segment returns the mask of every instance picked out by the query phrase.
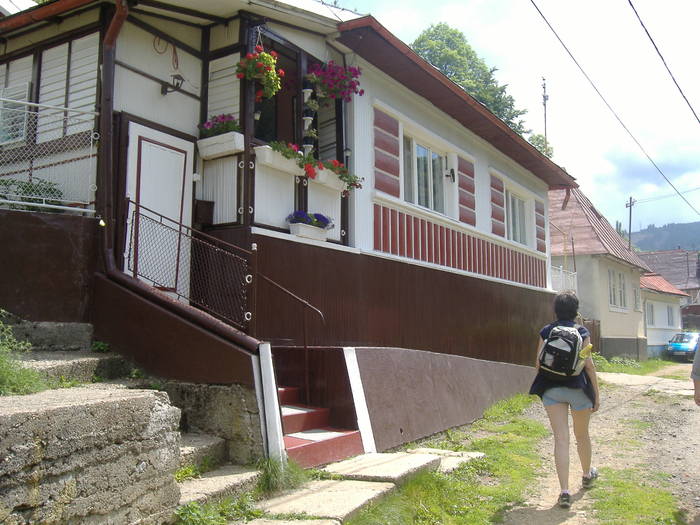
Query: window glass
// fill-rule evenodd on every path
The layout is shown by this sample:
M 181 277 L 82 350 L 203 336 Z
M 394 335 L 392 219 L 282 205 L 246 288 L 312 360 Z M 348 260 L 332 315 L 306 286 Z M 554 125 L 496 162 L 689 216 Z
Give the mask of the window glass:
M 647 325 L 652 326 L 654 325 L 654 307 L 653 303 L 647 303 L 646 307 L 647 313 Z
M 674 324 L 674 316 L 673 307 L 669 305 L 667 307 L 667 316 L 668 326 L 673 326 Z
M 418 204 L 426 207 L 430 207 L 430 171 L 429 150 L 424 146 L 417 144 L 416 147 L 416 168 L 417 176 L 418 198 Z
M 506 196 L 507 233 L 509 239 L 523 244 L 527 244 L 525 202 L 513 194 L 507 191 Z
M 434 201 L 433 210 L 440 212 L 444 212 L 444 199 L 443 182 L 444 176 L 443 172 L 442 157 L 436 153 L 432 151 L 432 165 L 433 195 Z
M 404 178 L 404 197 L 406 201 L 414 203 L 414 178 L 415 180 L 413 165 L 413 142 L 410 137 L 404 136 L 403 139 L 403 156 Z
M 619 286 L 619 301 L 618 305 L 622 307 L 627 307 L 626 298 L 626 282 L 624 274 L 620 273 L 618 274 Z

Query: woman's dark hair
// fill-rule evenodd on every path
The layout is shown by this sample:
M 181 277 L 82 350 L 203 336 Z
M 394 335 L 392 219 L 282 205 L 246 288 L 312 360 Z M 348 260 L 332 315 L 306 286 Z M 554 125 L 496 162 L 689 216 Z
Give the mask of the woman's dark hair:
M 558 293 L 554 300 L 554 310 L 558 320 L 564 320 L 573 321 L 578 314 L 579 301 L 576 295 L 573 291 L 565 291 L 565 292 Z

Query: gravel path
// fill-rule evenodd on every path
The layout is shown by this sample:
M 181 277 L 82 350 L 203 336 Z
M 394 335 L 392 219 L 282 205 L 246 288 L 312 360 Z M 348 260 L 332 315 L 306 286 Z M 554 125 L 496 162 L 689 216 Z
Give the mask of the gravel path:
M 682 508 L 686 511 L 689 524 L 700 525 L 700 410 L 688 396 L 692 391 L 692 382 L 648 376 L 632 376 L 624 374 L 600 374 L 605 383 L 602 392 L 601 410 L 590 420 L 594 454 L 593 465 L 621 469 L 632 468 L 649 469 L 669 474 L 670 489 L 677 497 Z M 560 509 L 556 504 L 559 488 L 553 461 L 553 444 L 551 436 L 544 441 L 541 450 L 544 461 L 544 469 L 538 484 L 525 504 L 508 513 L 503 523 L 510 525 L 596 524 L 591 500 L 585 491 L 580 490 L 581 473 L 572 433 L 571 440 L 571 453 L 570 484 L 573 502 L 571 509 Z M 547 423 L 546 415 L 540 403 L 535 403 L 528 416 Z M 690 374 L 690 364 L 666 369 L 659 374 Z

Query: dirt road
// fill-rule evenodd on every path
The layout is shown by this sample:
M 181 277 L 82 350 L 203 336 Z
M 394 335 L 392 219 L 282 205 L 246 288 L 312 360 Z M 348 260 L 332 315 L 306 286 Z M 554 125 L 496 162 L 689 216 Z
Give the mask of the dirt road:
M 685 511 L 688 524 L 700 525 L 700 410 L 689 397 L 692 393 L 692 384 L 688 379 L 684 381 L 651 376 L 632 376 L 624 374 L 600 374 L 603 381 L 601 409 L 592 419 L 591 428 L 595 466 L 622 469 L 636 468 L 644 472 L 663 473 L 668 475 L 667 488 L 678 498 L 680 506 Z M 507 525 L 597 524 L 590 493 L 580 490 L 581 472 L 572 435 L 570 484 L 573 500 L 571 508 L 567 510 L 555 506 L 559 488 L 553 462 L 553 445 L 551 437 L 544 441 L 541 450 L 545 468 L 537 486 L 525 504 L 509 512 L 504 520 Z M 657 375 L 673 374 L 688 377 L 691 364 L 682 364 L 665 370 Z M 546 423 L 546 416 L 540 403 L 535 403 L 529 416 Z

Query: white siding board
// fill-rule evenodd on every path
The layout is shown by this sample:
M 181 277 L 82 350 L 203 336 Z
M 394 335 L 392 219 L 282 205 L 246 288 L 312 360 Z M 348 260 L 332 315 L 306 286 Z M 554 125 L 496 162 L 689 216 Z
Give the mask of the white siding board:
M 235 75 L 236 65 L 239 60 L 239 54 L 235 54 L 211 61 L 209 67 L 208 100 L 207 116 L 229 113 L 234 114 L 238 119 L 239 115 L 240 87 L 240 81 Z
M 210 37 L 210 49 L 215 50 L 238 43 L 239 37 L 239 20 L 235 20 L 223 25 L 216 25 L 211 28 Z
M 197 198 L 202 200 L 215 201 L 213 224 L 231 223 L 237 221 L 238 191 L 236 157 L 225 157 L 204 162 L 204 168 L 202 178 L 197 184 Z
M 65 106 L 65 94 L 68 59 L 68 43 L 48 49 L 42 53 L 39 93 L 39 103 L 43 104 L 61 106 Z
M 72 108 L 93 111 L 96 105 L 98 64 L 99 60 L 99 34 L 95 33 L 73 41 L 71 45 L 71 56 L 68 93 L 68 106 Z
M 96 8 L 76 16 L 64 19 L 60 24 L 52 24 L 39 28 L 35 31 L 16 37 L 10 36 L 4 52 L 9 53 L 28 47 L 37 45 L 44 41 L 64 34 L 68 32 L 88 25 L 99 20 L 99 14 L 100 8 Z
M 138 13 L 133 16 L 175 38 L 195 49 L 200 51 L 201 45 L 201 31 L 196 28 L 151 16 L 145 15 Z
M 33 56 L 27 56 L 22 58 L 14 60 L 8 63 L 6 75 L 6 87 L 17 86 L 30 83 L 32 79 Z

